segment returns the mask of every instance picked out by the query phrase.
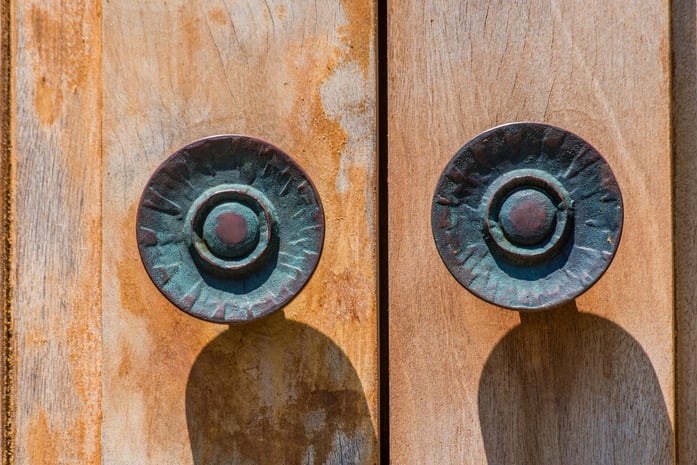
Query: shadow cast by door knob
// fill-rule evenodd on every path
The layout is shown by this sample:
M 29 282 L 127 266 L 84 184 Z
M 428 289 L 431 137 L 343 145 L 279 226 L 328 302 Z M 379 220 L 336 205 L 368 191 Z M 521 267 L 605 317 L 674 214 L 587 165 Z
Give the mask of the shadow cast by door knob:
M 573 302 L 559 309 L 546 312 L 521 314 L 521 325 L 513 329 L 498 343 L 487 360 L 480 381 L 478 397 L 480 421 L 488 465 L 532 464 L 541 465 L 565 464 L 626 465 L 667 465 L 673 463 L 673 435 L 668 412 L 655 371 L 647 355 L 636 340 L 619 326 L 603 318 L 578 312 Z
M 197 358 L 189 376 L 186 394 L 186 413 L 194 463 L 198 465 L 237 464 L 373 464 L 377 453 L 377 439 L 372 424 L 367 402 L 358 377 L 346 355 L 325 335 L 306 325 L 285 319 L 282 311 L 266 318 L 239 326 L 232 326 L 206 346 Z

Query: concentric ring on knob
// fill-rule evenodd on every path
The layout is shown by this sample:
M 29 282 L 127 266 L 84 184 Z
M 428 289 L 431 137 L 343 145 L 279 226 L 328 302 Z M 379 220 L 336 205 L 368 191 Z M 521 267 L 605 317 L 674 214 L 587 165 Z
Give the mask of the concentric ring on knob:
M 623 208 L 620 190 L 609 166 L 595 149 L 576 135 L 556 127 L 539 123 L 513 123 L 494 128 L 479 135 L 463 146 L 448 163 L 437 185 L 432 206 L 432 228 L 437 249 L 447 268 L 460 283 L 474 294 L 496 305 L 518 310 L 538 310 L 555 307 L 578 296 L 598 280 L 612 261 L 620 240 L 623 220 Z
M 244 322 L 264 316 L 282 307 L 298 293 L 310 277 L 318 262 L 324 238 L 324 215 L 316 190 L 304 171 L 286 154 L 271 144 L 251 137 L 236 135 L 223 135 L 201 139 L 177 151 L 158 167 L 145 187 L 138 210 L 136 226 L 139 251 L 147 272 L 160 291 L 176 306 L 193 316 L 209 321 L 224 323 Z
M 276 246 L 274 238 L 278 236 L 278 220 L 271 204 L 260 191 L 248 186 L 240 185 L 221 185 L 206 191 L 194 202 L 188 213 L 187 220 L 191 241 L 200 264 L 205 267 L 212 273 L 222 276 L 233 276 L 239 272 L 248 273 L 252 267 L 257 266 L 264 258 L 265 253 Z
M 535 261 L 548 258 L 562 246 L 570 228 L 570 218 L 573 214 L 570 196 L 558 181 L 543 171 L 531 169 L 522 169 L 509 172 L 499 177 L 491 186 L 485 194 L 482 201 L 482 216 L 486 222 L 486 232 L 500 250 L 513 261 Z

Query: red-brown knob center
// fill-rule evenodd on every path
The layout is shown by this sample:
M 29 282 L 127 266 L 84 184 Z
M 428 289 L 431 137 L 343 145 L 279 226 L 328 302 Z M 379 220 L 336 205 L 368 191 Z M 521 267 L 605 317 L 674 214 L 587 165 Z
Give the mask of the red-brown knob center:
M 556 208 L 551 200 L 545 193 L 533 188 L 526 188 L 514 192 L 505 199 L 500 210 L 499 221 L 502 229 L 507 237 L 513 244 L 527 246 L 537 245 L 549 237 L 555 229 L 556 223 Z
M 219 205 L 208 214 L 203 226 L 203 237 L 210 251 L 219 257 L 226 258 L 235 258 L 247 255 L 253 250 L 259 239 L 260 229 L 258 217 L 251 209 L 241 203 L 230 202 Z
M 244 216 L 233 212 L 226 212 L 217 216 L 217 225 L 215 228 L 215 235 L 224 243 L 230 245 L 238 244 L 244 240 L 248 233 L 247 221 Z

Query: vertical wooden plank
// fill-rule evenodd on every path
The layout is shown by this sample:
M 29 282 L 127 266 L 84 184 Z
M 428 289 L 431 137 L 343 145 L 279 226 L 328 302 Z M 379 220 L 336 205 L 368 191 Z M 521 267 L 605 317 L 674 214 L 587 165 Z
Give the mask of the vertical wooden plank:
M 104 284 L 104 462 L 112 464 L 155 463 L 375 463 L 377 455 L 377 368 L 375 204 L 375 122 L 374 5 L 368 0 L 295 1 L 277 0 L 238 0 L 150 2 L 115 0 L 104 3 L 104 212 L 103 280 Z M 135 238 L 135 213 L 140 194 L 151 172 L 173 151 L 192 140 L 219 133 L 242 133 L 266 139 L 289 153 L 306 170 L 318 189 L 326 215 L 326 238 L 320 264 L 307 286 L 282 312 L 254 323 L 228 328 L 196 320 L 178 311 L 159 294 L 140 265 Z
M 697 444 L 694 439 L 697 435 L 697 289 L 694 282 L 697 264 L 695 200 L 697 196 L 695 177 L 697 170 L 697 160 L 694 149 L 697 131 L 697 4 L 694 0 L 673 0 L 672 5 L 673 95 L 673 136 L 675 203 L 674 207 L 675 249 L 676 331 L 676 367 L 677 457 L 680 464 L 697 463 Z
M 652 2 L 567 0 L 518 2 L 434 0 L 407 0 L 388 2 L 389 112 L 389 241 L 391 458 L 395 463 L 438 464 L 483 463 L 671 463 L 673 458 L 673 292 L 671 204 L 669 2 Z M 441 170 L 459 147 L 481 131 L 502 123 L 522 120 L 543 121 L 571 130 L 593 144 L 609 160 L 625 198 L 625 228 L 618 254 L 605 277 L 575 303 L 547 313 L 523 315 L 490 306 L 469 294 L 455 282 L 439 259 L 430 230 L 430 201 Z
M 14 134 L 15 194 L 13 289 L 12 305 L 16 356 L 14 378 L 15 464 L 100 463 L 101 335 L 101 248 L 100 63 L 100 2 L 86 0 L 64 1 L 17 0 L 12 14 L 17 31 L 16 62 L 11 75 L 16 87 L 16 102 L 12 108 Z

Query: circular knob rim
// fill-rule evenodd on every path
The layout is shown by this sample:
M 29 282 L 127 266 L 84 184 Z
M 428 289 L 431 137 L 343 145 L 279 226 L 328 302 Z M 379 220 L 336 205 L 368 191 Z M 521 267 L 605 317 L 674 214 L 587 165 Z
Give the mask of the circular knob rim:
M 531 122 L 517 122 L 494 127 L 478 135 L 464 145 L 447 164 L 437 184 L 432 201 L 431 224 L 436 248 L 447 269 L 460 284 L 475 295 L 494 305 L 518 311 L 534 311 L 555 308 L 577 297 L 590 288 L 607 270 L 615 255 L 620 242 L 623 222 L 623 200 L 617 181 L 608 164 L 596 149 L 577 135 L 553 125 Z M 539 244 L 515 243 L 503 231 L 498 217 L 501 204 L 514 190 L 528 188 L 544 191 L 556 209 L 555 232 Z
M 268 315 L 289 303 L 306 284 L 316 268 L 323 248 L 325 225 L 323 208 L 316 188 L 303 169 L 286 153 L 266 141 L 245 135 L 225 134 L 199 139 L 181 148 L 168 157 L 152 174 L 143 191 L 136 216 L 136 237 L 140 256 L 148 275 L 161 293 L 180 310 L 205 321 L 227 324 L 247 322 Z M 239 202 L 257 214 L 259 238 L 254 238 L 254 247 L 243 248 L 240 256 L 213 251 L 206 242 L 211 233 L 202 230 L 208 215 L 225 202 Z

